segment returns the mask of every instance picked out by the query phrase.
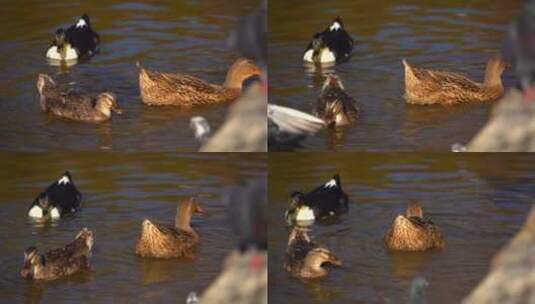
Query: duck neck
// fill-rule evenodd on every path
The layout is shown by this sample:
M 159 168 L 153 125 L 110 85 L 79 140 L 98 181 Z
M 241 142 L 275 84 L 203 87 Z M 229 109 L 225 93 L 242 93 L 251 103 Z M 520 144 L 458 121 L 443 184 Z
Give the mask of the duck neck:
M 175 226 L 177 229 L 191 233 L 196 236 L 197 235 L 196 233 L 191 226 L 192 208 L 193 207 L 190 203 L 184 202 L 185 203 L 181 203 L 178 209 L 175 220 Z
M 499 66 L 500 64 L 491 60 L 488 64 L 486 69 L 484 81 L 484 85 L 488 87 L 502 87 L 502 83 L 501 76 L 502 72 L 500 72 L 500 68 Z
M 95 105 L 96 110 L 103 114 L 105 117 L 110 118 L 111 116 L 111 110 L 110 108 L 99 101 L 97 101 L 96 106 Z

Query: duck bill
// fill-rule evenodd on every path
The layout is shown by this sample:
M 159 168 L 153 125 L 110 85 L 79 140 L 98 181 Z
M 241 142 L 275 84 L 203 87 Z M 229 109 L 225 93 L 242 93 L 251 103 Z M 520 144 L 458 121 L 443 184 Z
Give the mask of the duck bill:
M 342 261 L 340 259 L 333 255 L 331 255 L 329 260 L 328 262 L 333 265 L 339 267 L 341 267 L 343 265 Z
M 121 108 L 117 107 L 113 107 L 112 110 L 113 112 L 120 115 L 123 114 L 123 110 Z
M 195 211 L 195 213 L 199 214 L 203 216 L 207 214 L 207 213 L 204 209 L 199 206 L 196 206 Z

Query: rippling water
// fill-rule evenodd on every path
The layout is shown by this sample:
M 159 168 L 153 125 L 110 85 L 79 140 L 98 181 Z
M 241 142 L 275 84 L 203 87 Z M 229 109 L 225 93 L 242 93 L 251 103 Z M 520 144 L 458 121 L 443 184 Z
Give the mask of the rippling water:
M 88 153 L 72 154 L 23 155 L 5 154 L 0 156 L 1 167 L 7 169 L 0 172 L 0 180 L 3 185 L 0 191 L 0 242 L 2 249 L 0 256 L 0 302 L 11 303 L 27 302 L 58 303 L 89 302 L 142 302 L 165 303 L 173 302 L 184 303 L 188 293 L 193 290 L 202 291 L 211 283 L 220 271 L 222 259 L 235 247 L 236 241 L 228 226 L 224 196 L 229 187 L 244 184 L 253 177 L 266 178 L 266 156 L 259 154 L 242 155 L 222 154 L 201 155 L 189 154 L 178 156 L 167 154 L 122 154 L 106 153 L 98 156 Z M 160 223 L 173 223 L 177 204 L 180 199 L 192 195 L 197 195 L 199 201 L 207 212 L 206 217 L 194 217 L 191 224 L 201 236 L 201 243 L 195 260 L 163 260 L 138 258 L 134 253 L 135 243 L 140 232 L 142 219 L 148 218 Z M 63 246 L 72 240 L 81 228 L 86 226 L 95 232 L 95 243 L 91 270 L 52 282 L 36 283 L 22 279 L 19 274 L 23 259 L 23 250 L 34 244 L 41 250 Z M 75 183 L 83 194 L 82 209 L 75 217 L 63 219 L 54 225 L 41 225 L 28 221 L 26 213 L 30 203 L 40 192 L 67 169 L 71 171 Z
M 231 2 L 215 0 L 201 1 L 154 1 L 147 3 L 116 1 L 35 1 L 27 1 L 22 5 L 9 4 L 3 6 L 0 12 L 0 26 L 4 29 L 0 34 L 0 132 L 2 139 L 0 146 L 1 150 L 57 150 L 65 148 L 72 150 L 112 149 L 122 151 L 192 151 L 198 149 L 188 125 L 190 116 L 199 114 L 206 117 L 215 129 L 220 126 L 225 116 L 227 105 L 197 109 L 192 112 L 184 112 L 175 107 L 155 108 L 144 106 L 139 99 L 138 74 L 135 62 L 140 60 L 145 67 L 157 70 L 190 74 L 211 82 L 220 83 L 224 81 L 227 68 L 239 55 L 227 46 L 226 39 L 240 17 L 247 14 L 257 5 L 257 1 L 241 0 Z M 126 112 L 121 116 L 114 116 L 112 121 L 98 125 L 84 124 L 51 118 L 40 110 L 35 82 L 39 73 L 48 73 L 62 84 L 75 83 L 73 87 L 86 92 L 96 92 L 108 89 L 117 94 L 119 104 Z M 69 68 L 63 68 L 47 65 L 45 54 L 56 28 L 71 25 L 84 11 L 90 15 L 93 28 L 99 33 L 101 40 L 100 53 L 88 61 Z
M 310 112 L 319 95 L 325 74 L 335 73 L 340 76 L 349 94 L 355 98 L 363 111 L 359 121 L 353 126 L 341 132 L 323 132 L 305 141 L 303 150 L 319 151 L 328 150 L 377 151 L 408 150 L 447 150 L 455 142 L 467 143 L 487 120 L 490 104 L 467 105 L 448 108 L 440 106 L 407 106 L 402 98 L 404 81 L 401 59 L 405 58 L 417 66 L 465 73 L 477 80 L 482 80 L 486 63 L 491 56 L 502 48 L 505 29 L 521 5 L 521 1 L 409 1 L 403 4 L 398 1 L 307 1 L 306 5 L 293 1 L 270 0 L 269 26 L 271 35 L 269 44 L 270 66 L 270 102 L 287 106 Z M 347 63 L 321 70 L 311 70 L 302 64 L 303 51 L 313 34 L 326 28 L 336 16 L 342 16 L 346 29 L 356 42 L 352 57 Z M 502 77 L 507 88 L 515 84 L 513 73 L 510 69 Z
M 288 154 L 270 154 L 268 183 L 270 212 L 269 233 L 269 300 L 276 303 L 407 303 L 410 283 L 413 277 L 423 275 L 431 285 L 426 290 L 429 303 L 459 303 L 486 274 L 492 256 L 518 231 L 535 199 L 533 184 L 535 168 L 534 157 L 530 155 L 386 154 L 353 154 L 345 153 L 325 155 L 312 153 L 304 155 Z M 310 234 L 318 242 L 331 249 L 345 263 L 341 268 L 333 269 L 327 278 L 306 282 L 290 277 L 282 268 L 287 241 L 284 214 L 289 193 L 298 190 L 309 190 L 326 181 L 336 172 L 340 173 L 343 187 L 350 197 L 350 211 L 337 223 L 326 225 L 313 225 Z M 444 250 L 421 253 L 389 253 L 384 246 L 383 237 L 394 217 L 405 210 L 408 199 L 419 199 L 424 210 L 444 232 L 446 245 Z

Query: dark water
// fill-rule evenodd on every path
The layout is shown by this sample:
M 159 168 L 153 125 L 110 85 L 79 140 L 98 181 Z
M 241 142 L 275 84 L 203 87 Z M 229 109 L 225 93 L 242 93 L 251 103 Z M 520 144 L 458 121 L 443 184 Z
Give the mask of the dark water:
M 428 303 L 459 303 L 486 274 L 491 257 L 517 232 L 535 199 L 533 184 L 535 168 L 534 156 L 529 155 L 387 154 L 339 154 L 269 154 L 269 200 L 270 210 L 269 235 L 269 301 L 275 303 L 407 303 L 410 283 L 413 277 L 423 275 L 431 283 L 427 290 Z M 333 269 L 327 278 L 306 282 L 290 277 L 282 268 L 287 239 L 284 216 L 288 194 L 297 190 L 309 190 L 327 181 L 336 172 L 340 173 L 344 189 L 350 197 L 350 211 L 336 223 L 328 225 L 312 225 L 310 234 L 316 241 L 330 249 L 345 263 L 342 268 Z M 424 210 L 444 232 L 446 245 L 444 250 L 421 253 L 389 253 L 384 247 L 383 236 L 396 215 L 404 211 L 408 199 L 419 199 Z
M 487 120 L 490 104 L 467 105 L 448 108 L 440 106 L 407 106 L 402 98 L 404 82 L 401 59 L 405 58 L 417 66 L 465 73 L 478 81 L 482 80 L 487 60 L 502 48 L 505 29 L 521 5 L 522 1 L 367 1 L 309 1 L 304 5 L 298 1 L 272 0 L 270 4 L 269 25 L 271 34 L 269 44 L 270 102 L 287 106 L 310 112 L 319 95 L 324 74 L 335 73 L 340 76 L 348 93 L 356 99 L 362 111 L 362 116 L 356 124 L 341 132 L 324 132 L 305 141 L 303 150 L 321 151 L 326 150 L 373 151 L 412 150 L 448 150 L 451 144 L 458 142 L 467 143 Z M 311 70 L 302 64 L 303 51 L 313 34 L 326 28 L 336 16 L 342 16 L 346 29 L 357 42 L 350 62 L 321 70 Z M 503 77 L 506 88 L 515 84 L 512 71 L 507 70 Z
M 100 303 L 107 302 L 128 303 L 137 302 L 168 303 L 172 302 L 185 303 L 186 296 L 191 290 L 203 291 L 219 273 L 222 260 L 236 245 L 236 241 L 228 226 L 224 196 L 229 187 L 244 184 L 254 177 L 266 178 L 266 156 L 259 154 L 242 155 L 222 154 L 201 155 L 195 154 L 185 154 L 178 156 L 167 154 L 126 154 L 104 153 L 97 158 L 93 153 L 70 154 L 21 155 L 2 154 L 0 178 L 2 185 L 0 192 L 0 242 L 2 250 L 0 257 L 0 303 Z M 192 260 L 156 260 L 139 258 L 134 253 L 135 243 L 139 234 L 142 220 L 148 218 L 161 223 L 173 223 L 177 204 L 180 199 L 194 194 L 207 212 L 205 217 L 194 217 L 192 224 L 201 237 L 201 242 L 196 258 Z M 22 279 L 19 275 L 23 260 L 23 251 L 32 244 L 43 250 L 66 245 L 84 225 L 95 232 L 95 242 L 91 271 L 78 274 L 52 282 L 36 283 Z M 61 220 L 55 225 L 39 225 L 28 221 L 26 215 L 29 204 L 40 191 L 63 173 L 66 168 L 70 170 L 77 186 L 84 196 L 82 210 L 75 217 Z
M 0 82 L 0 149 L 5 150 L 85 150 L 108 149 L 123 151 L 192 151 L 198 149 L 188 125 L 191 115 L 204 115 L 215 128 L 219 127 L 225 116 L 227 105 L 199 109 L 186 113 L 176 108 L 153 108 L 142 105 L 139 97 L 138 72 L 134 62 L 139 61 L 146 67 L 157 70 L 190 74 L 211 82 L 220 83 L 224 81 L 227 68 L 239 55 L 227 46 L 226 39 L 240 17 L 247 14 L 257 6 L 257 1 L 239 0 L 230 2 L 217 0 L 199 1 L 153 1 L 149 3 L 118 1 L 26 1 L 21 5 L 15 1 L 4 2 L 0 11 Z M 39 73 L 47 73 L 63 84 L 76 83 L 73 87 L 86 92 L 97 92 L 107 89 L 117 93 L 119 105 L 125 110 L 125 114 L 113 117 L 112 121 L 99 125 L 90 125 L 51 118 L 40 111 L 35 83 Z M 45 54 L 56 28 L 72 24 L 84 11 L 90 15 L 93 28 L 101 35 L 101 52 L 89 61 L 70 68 L 63 68 L 47 65 Z

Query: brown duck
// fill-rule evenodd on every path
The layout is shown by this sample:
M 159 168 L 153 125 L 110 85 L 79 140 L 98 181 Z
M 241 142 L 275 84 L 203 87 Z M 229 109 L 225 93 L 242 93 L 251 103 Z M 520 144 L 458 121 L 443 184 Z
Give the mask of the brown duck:
M 91 252 L 94 242 L 94 237 L 93 232 L 84 227 L 77 235 L 74 241 L 62 248 L 53 249 L 43 254 L 39 254 L 38 249 L 33 246 L 25 250 L 24 255 L 24 263 L 20 273 L 22 277 L 37 280 L 54 280 L 64 276 L 70 275 L 82 270 L 90 267 L 89 260 L 91 256 Z
M 392 250 L 407 251 L 423 251 L 435 248 L 442 248 L 444 244 L 443 236 L 439 228 L 429 219 L 423 217 L 423 211 L 417 202 L 410 202 L 405 214 L 401 214 L 396 217 L 390 229 L 385 236 L 385 242 L 387 247 Z
M 320 246 L 311 240 L 306 231 L 302 228 L 295 227 L 290 234 L 284 262 L 284 267 L 292 276 L 300 278 L 309 279 L 317 278 L 325 276 L 329 273 L 328 269 L 324 267 L 326 263 L 335 266 L 342 266 L 342 261 L 335 256 L 332 252 L 325 248 Z
M 405 98 L 408 103 L 425 105 L 430 104 L 440 104 L 449 105 L 462 103 L 494 101 L 502 97 L 504 93 L 504 89 L 501 78 L 502 73 L 508 65 L 497 56 L 495 56 L 488 61 L 486 69 L 484 81 L 480 83 L 474 81 L 461 74 L 455 73 L 416 68 L 412 66 L 404 59 L 402 60 L 405 70 Z
M 354 123 L 358 118 L 360 110 L 356 103 L 355 99 L 347 94 L 340 78 L 335 75 L 328 76 L 323 85 L 321 93 L 313 113 L 318 117 L 324 120 L 327 125 L 331 127 L 344 126 Z
M 140 68 L 139 79 L 140 93 L 142 101 L 147 105 L 162 106 L 170 105 L 188 107 L 202 105 L 215 104 L 234 101 L 241 95 L 242 83 L 250 77 L 261 74 L 261 70 L 250 60 L 241 58 L 236 60 L 228 70 L 224 84 L 220 85 L 212 84 L 206 82 L 196 77 L 177 73 L 164 73 L 148 70 L 142 67 L 138 64 Z
M 185 257 L 192 258 L 194 254 L 194 250 L 199 241 L 199 235 L 193 229 L 190 224 L 191 218 L 194 213 L 204 213 L 204 211 L 192 197 L 181 202 L 177 208 L 177 212 L 175 220 L 175 225 L 171 226 L 156 224 L 147 219 L 143 220 L 141 233 L 136 245 L 136 254 L 143 257 L 164 258 L 170 258 Z
M 56 84 L 51 77 L 45 74 L 38 75 L 37 87 L 40 97 L 40 104 L 43 111 L 51 113 L 57 116 L 73 120 L 88 122 L 103 122 L 111 119 L 112 111 L 118 114 L 122 113 L 117 104 L 115 94 L 108 92 L 103 92 L 96 96 L 88 95 L 70 91 L 62 91 Z

